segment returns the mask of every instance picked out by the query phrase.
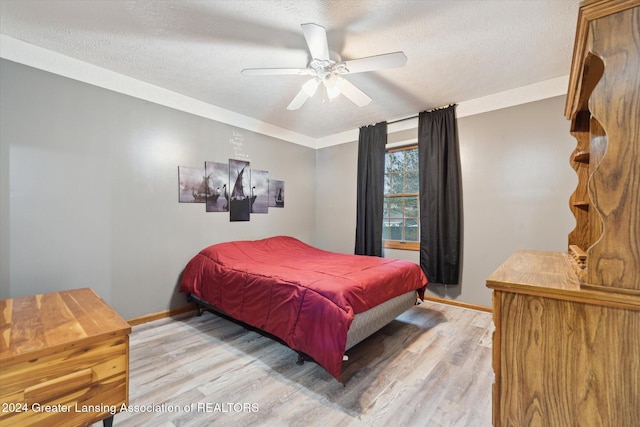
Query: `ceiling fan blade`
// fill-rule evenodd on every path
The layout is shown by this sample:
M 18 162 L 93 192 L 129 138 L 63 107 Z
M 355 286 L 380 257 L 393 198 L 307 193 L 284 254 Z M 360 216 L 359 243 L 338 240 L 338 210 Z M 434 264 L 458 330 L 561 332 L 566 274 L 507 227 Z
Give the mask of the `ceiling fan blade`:
M 309 97 L 307 93 L 302 88 L 287 107 L 287 110 L 296 110 L 300 108 L 306 101 Z
M 328 43 L 325 28 L 319 25 L 311 23 L 301 25 L 312 59 L 325 60 L 330 60 L 329 54 Z
M 254 69 L 243 69 L 241 72 L 242 75 L 249 76 L 257 76 L 280 75 L 309 75 L 311 70 L 307 69 L 293 68 L 256 68 Z
M 396 52 L 392 53 L 384 54 L 346 61 L 344 63 L 349 73 L 356 73 L 372 71 L 381 69 L 402 67 L 406 64 L 407 58 L 403 52 Z
M 306 82 L 302 87 L 302 88 L 287 107 L 288 110 L 297 110 L 305 103 L 307 99 L 313 96 L 318 86 L 319 82 L 315 78 Z
M 343 78 L 338 78 L 337 84 L 342 94 L 350 100 L 355 104 L 360 107 L 368 105 L 372 99 L 358 88 L 350 82 Z

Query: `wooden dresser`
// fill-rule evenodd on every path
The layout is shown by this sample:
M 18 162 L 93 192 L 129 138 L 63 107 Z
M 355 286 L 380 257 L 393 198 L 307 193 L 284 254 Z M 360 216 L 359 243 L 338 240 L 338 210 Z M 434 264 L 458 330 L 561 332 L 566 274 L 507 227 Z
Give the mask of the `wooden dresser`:
M 571 122 L 571 133 L 578 142 L 569 162 L 579 176 L 576 189 L 569 199 L 569 207 L 576 219 L 576 228 L 568 235 L 567 252 L 517 251 L 487 279 L 487 286 L 492 289 L 495 330 L 493 344 L 493 365 L 495 376 L 493 395 L 493 422 L 495 426 L 640 426 L 640 0 L 590 1 L 581 2 L 565 114 Z
M 88 425 L 104 419 L 104 425 L 110 425 L 114 415 L 123 404 L 128 405 L 128 341 L 131 327 L 91 289 L 85 288 L 0 301 L 0 425 L 15 426 L 29 425 L 56 426 L 75 426 Z

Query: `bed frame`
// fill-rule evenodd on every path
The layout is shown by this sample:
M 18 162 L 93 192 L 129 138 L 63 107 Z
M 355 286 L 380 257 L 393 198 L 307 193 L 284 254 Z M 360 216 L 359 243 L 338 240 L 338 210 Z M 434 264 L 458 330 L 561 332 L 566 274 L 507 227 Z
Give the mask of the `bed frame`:
M 391 299 L 372 308 L 364 312 L 356 314 L 347 334 L 347 339 L 345 351 L 353 347 L 392 321 L 399 315 L 420 302 L 415 291 L 411 291 Z M 288 346 L 283 340 L 259 328 L 233 318 L 223 311 L 189 292 L 187 297 L 188 301 L 195 303 L 197 311 L 197 316 L 201 316 L 204 311 L 210 311 L 220 316 L 240 324 L 248 329 L 257 331 L 283 344 Z M 300 351 L 296 351 L 298 355 L 297 364 L 302 365 L 305 360 L 313 360 L 311 357 Z M 345 354 L 342 360 L 348 360 L 348 356 Z

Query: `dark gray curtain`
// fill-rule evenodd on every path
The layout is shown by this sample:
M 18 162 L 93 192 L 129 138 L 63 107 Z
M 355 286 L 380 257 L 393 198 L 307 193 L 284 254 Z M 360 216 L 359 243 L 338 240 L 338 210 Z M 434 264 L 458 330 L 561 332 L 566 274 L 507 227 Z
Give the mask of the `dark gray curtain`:
M 384 191 L 385 148 L 387 140 L 387 122 L 381 122 L 377 124 L 360 128 L 358 147 L 357 194 L 357 210 L 355 255 L 365 255 L 382 256 L 382 234 Z
M 431 283 L 458 284 L 461 244 L 461 190 L 459 149 L 455 105 L 444 108 L 419 114 L 418 138 L 420 186 L 420 264 Z

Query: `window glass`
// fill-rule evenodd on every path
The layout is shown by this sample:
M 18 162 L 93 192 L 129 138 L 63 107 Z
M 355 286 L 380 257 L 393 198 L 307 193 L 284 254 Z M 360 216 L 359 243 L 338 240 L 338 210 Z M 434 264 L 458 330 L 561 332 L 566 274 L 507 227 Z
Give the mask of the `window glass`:
M 384 181 L 385 201 L 383 212 L 384 217 L 383 224 L 383 237 L 386 247 L 409 249 L 419 249 L 419 203 L 418 194 L 419 190 L 418 153 L 417 145 L 405 148 L 388 151 L 385 157 L 385 177 Z

